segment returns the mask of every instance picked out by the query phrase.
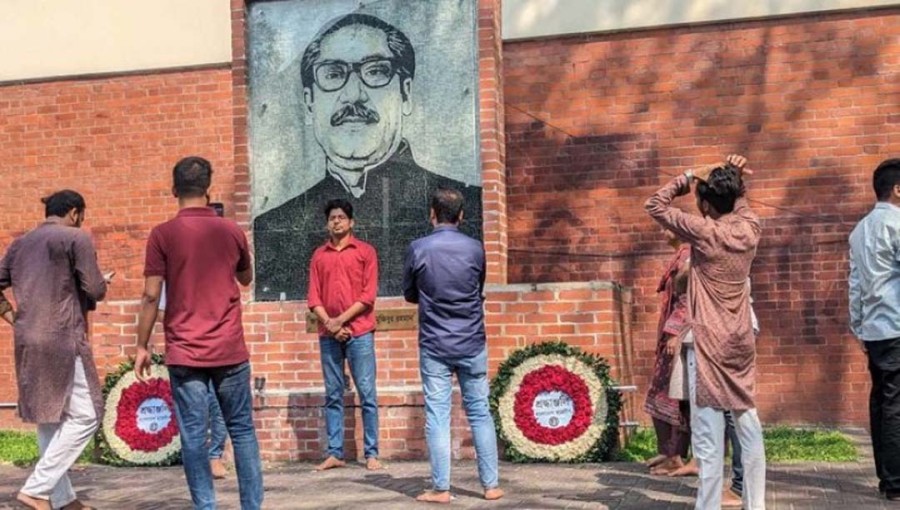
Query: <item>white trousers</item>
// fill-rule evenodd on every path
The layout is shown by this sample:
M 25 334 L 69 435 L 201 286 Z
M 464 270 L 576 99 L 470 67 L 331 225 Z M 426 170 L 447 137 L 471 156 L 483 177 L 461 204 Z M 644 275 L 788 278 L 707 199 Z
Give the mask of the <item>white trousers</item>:
M 696 406 L 696 386 L 697 372 L 696 355 L 693 347 L 686 345 L 690 398 L 692 441 L 693 453 L 699 467 L 699 485 L 695 510 L 717 510 L 721 509 L 725 447 L 725 419 L 723 410 Z M 749 510 L 765 510 L 766 464 L 762 428 L 755 408 L 744 411 L 732 411 L 734 417 L 735 427 L 742 451 L 742 462 L 744 470 L 743 508 Z
M 92 403 L 81 358 L 76 356 L 74 378 L 72 390 L 64 407 L 62 421 L 58 423 L 38 423 L 38 441 L 40 452 L 40 458 L 33 472 L 20 492 L 35 498 L 49 499 L 53 508 L 61 508 L 78 498 L 66 473 L 80 456 L 100 424 Z

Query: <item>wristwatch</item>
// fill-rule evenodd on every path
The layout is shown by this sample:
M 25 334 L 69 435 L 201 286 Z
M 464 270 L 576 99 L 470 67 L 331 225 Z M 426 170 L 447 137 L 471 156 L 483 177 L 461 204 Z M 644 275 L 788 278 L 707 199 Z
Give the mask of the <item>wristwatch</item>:
M 689 169 L 684 172 L 684 176 L 686 177 L 688 184 L 690 184 L 694 177 L 691 169 Z

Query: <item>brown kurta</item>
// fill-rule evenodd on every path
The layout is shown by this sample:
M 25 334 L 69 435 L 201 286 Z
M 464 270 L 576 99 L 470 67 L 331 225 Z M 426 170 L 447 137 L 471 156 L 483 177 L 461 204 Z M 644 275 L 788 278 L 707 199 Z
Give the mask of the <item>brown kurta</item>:
M 97 257 L 90 236 L 81 229 L 60 224 L 61 218 L 51 217 L 44 223 L 12 243 L 0 265 L 0 291 L 12 286 L 17 307 L 14 339 L 14 346 L 18 391 L 18 413 L 24 421 L 34 423 L 53 423 L 61 421 L 65 403 L 72 388 L 76 355 L 81 357 L 97 416 L 102 417 L 103 406 L 101 385 L 86 332 L 86 314 L 106 294 L 106 283 L 97 264 Z
M 686 213 L 670 205 L 674 198 L 691 192 L 686 176 L 679 176 L 654 194 L 644 206 L 653 218 L 692 246 L 692 256 L 688 290 L 689 323 L 694 336 L 697 365 L 697 379 L 696 400 L 698 406 L 729 410 L 745 410 L 754 408 L 755 380 L 755 342 L 751 324 L 749 287 L 747 281 L 760 236 L 760 225 L 757 217 L 750 209 L 745 198 L 738 199 L 734 211 L 716 220 Z

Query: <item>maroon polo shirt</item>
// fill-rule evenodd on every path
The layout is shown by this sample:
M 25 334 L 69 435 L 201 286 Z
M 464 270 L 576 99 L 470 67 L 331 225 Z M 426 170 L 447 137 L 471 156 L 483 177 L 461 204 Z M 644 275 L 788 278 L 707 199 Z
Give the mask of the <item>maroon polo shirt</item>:
M 310 264 L 308 305 L 311 310 L 318 306 L 323 306 L 330 318 L 337 317 L 357 301 L 368 305 L 368 310 L 347 323 L 353 337 L 374 331 L 376 324 L 374 310 L 378 281 L 378 263 L 375 249 L 369 244 L 352 237 L 345 247 L 339 250 L 329 242 L 314 251 Z M 331 336 L 320 322 L 319 334 L 323 336 Z
M 235 273 L 250 268 L 251 260 L 246 235 L 233 221 L 218 217 L 212 209 L 205 207 L 181 209 L 175 218 L 154 228 L 150 235 L 146 249 L 145 276 L 161 276 L 166 283 L 166 307 L 164 319 L 167 364 L 197 367 L 214 367 L 238 364 L 248 360 L 249 354 L 245 344 L 241 315 L 241 297 Z

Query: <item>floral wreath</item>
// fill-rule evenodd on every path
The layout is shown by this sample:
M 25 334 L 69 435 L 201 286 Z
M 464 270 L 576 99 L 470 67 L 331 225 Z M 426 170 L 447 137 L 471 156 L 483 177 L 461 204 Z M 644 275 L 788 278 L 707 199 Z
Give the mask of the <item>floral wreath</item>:
M 116 372 L 107 375 L 103 391 L 106 404 L 106 411 L 98 436 L 98 444 L 101 462 L 119 466 L 168 466 L 180 462 L 181 445 L 169 377 L 161 355 L 153 354 L 150 374 L 145 382 L 138 381 L 134 373 L 133 359 L 123 363 Z
M 587 353 L 562 342 L 548 342 L 533 345 L 513 352 L 500 366 L 491 384 L 490 402 L 498 434 L 506 446 L 506 457 L 515 462 L 593 462 L 609 460 L 617 442 L 621 398 L 619 392 L 614 390 L 607 362 L 599 356 Z

